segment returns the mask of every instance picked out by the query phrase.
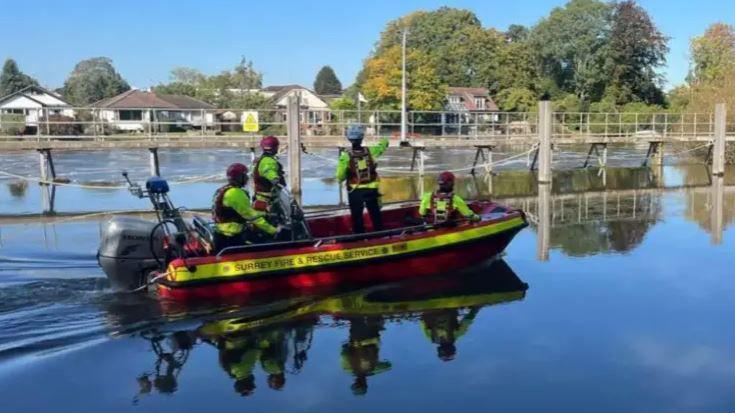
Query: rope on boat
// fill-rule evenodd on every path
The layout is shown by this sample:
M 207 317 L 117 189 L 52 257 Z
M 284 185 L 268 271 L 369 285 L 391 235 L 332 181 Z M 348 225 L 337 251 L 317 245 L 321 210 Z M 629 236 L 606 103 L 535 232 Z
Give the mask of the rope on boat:
M 307 152 L 305 153 L 314 157 L 325 161 L 331 163 L 335 165 L 338 164 L 338 160 L 328 157 L 312 152 Z
M 129 291 L 131 293 L 138 292 L 148 288 L 149 286 L 154 284 L 159 280 L 165 278 L 167 275 L 166 271 L 157 275 L 144 283 L 144 284 L 137 288 Z

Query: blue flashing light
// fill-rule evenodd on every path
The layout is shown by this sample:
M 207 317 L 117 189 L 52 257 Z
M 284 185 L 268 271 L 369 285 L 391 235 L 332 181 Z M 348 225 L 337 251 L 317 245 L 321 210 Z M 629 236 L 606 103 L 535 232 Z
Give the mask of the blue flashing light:
M 156 194 L 164 194 L 169 192 L 169 186 L 166 180 L 162 178 L 154 176 L 150 178 L 146 181 L 146 188 L 149 193 Z

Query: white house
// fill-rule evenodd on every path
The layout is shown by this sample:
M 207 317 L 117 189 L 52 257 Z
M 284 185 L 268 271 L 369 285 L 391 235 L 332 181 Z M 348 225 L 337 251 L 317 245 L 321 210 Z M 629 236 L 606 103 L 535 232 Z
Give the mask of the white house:
M 461 134 L 462 124 L 468 125 L 474 122 L 497 122 L 499 109 L 497 105 L 491 97 L 487 88 L 481 87 L 448 87 L 447 100 L 441 121 L 443 134 L 449 130 L 454 131 L 455 129 Z
M 96 103 L 92 106 L 97 109 L 96 116 L 117 130 L 142 132 L 147 130 L 151 127 L 164 131 L 169 131 L 175 129 L 185 129 L 213 126 L 215 121 L 215 106 L 188 96 L 160 94 L 150 91 L 143 91 L 134 89 Z
M 296 94 L 300 94 L 301 116 L 301 122 L 313 125 L 317 125 L 322 124 L 331 120 L 331 114 L 328 103 L 314 92 L 309 89 L 299 85 L 291 84 L 293 85 L 271 86 L 262 89 L 259 93 L 267 98 L 271 100 L 273 106 L 279 109 L 285 109 L 287 106 L 288 98 Z
M 59 94 L 47 90 L 38 86 L 29 86 L 9 95 L 0 98 L 0 115 L 5 114 L 13 114 L 25 116 L 25 123 L 26 129 L 31 128 L 37 128 L 39 124 L 39 120 L 43 121 L 46 117 L 54 115 L 61 115 L 69 117 L 74 117 L 74 112 L 70 103 L 63 99 Z

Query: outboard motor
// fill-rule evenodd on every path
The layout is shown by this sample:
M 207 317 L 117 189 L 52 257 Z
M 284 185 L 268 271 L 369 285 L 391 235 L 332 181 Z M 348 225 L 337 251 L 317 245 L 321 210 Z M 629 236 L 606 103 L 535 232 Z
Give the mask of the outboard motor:
M 167 182 L 159 177 L 152 177 L 147 180 L 145 190 L 129 180 L 127 173 L 122 173 L 130 186 L 129 191 L 138 198 L 148 197 L 153 205 L 157 218 L 157 222 L 131 217 L 114 217 L 105 222 L 102 229 L 100 247 L 98 251 L 98 261 L 114 289 L 119 290 L 134 290 L 144 285 L 152 271 L 165 269 L 169 259 L 169 252 L 164 248 L 165 238 L 174 241 L 178 238 L 173 234 L 186 234 L 189 229 L 178 210 L 174 206 L 168 196 L 169 188 Z
M 275 216 L 277 222 L 290 230 L 292 240 L 300 240 L 312 238 L 311 233 L 305 218 L 303 211 L 291 193 L 286 187 L 278 186 L 274 190 L 275 196 L 271 211 Z
M 109 280 L 114 290 L 133 290 L 145 284 L 149 273 L 162 267 L 165 253 L 163 247 L 164 229 L 155 222 L 132 217 L 113 217 L 104 223 L 101 236 L 101 243 L 98 253 L 98 261 Z

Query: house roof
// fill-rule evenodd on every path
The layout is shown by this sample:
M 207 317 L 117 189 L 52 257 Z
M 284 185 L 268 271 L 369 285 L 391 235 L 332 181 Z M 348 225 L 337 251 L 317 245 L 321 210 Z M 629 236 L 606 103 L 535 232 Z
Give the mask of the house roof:
M 276 104 L 292 91 L 297 90 L 302 90 L 307 92 L 313 97 L 304 96 L 302 102 L 302 106 L 308 106 L 311 100 L 312 105 L 315 101 L 319 101 L 326 107 L 328 106 L 328 102 L 323 97 L 318 95 L 312 90 L 300 85 L 287 85 L 283 86 L 271 86 L 262 90 L 269 92 L 274 93 L 269 99 L 272 103 Z
M 122 93 L 113 97 L 99 101 L 93 104 L 93 107 L 115 109 L 141 109 L 145 108 L 168 109 L 214 109 L 215 106 L 197 99 L 188 96 L 160 94 L 155 92 L 142 91 L 133 89 Z
M 56 107 L 60 105 L 52 105 L 35 95 L 46 94 L 64 103 L 62 106 L 71 106 L 71 104 L 58 94 L 36 85 L 29 85 L 24 88 L 0 98 L 0 105 L 18 96 L 23 96 L 43 106 Z
M 303 89 L 308 89 L 300 85 L 296 84 L 291 84 L 287 85 L 276 85 L 268 86 L 262 89 L 262 91 L 269 92 L 280 92 L 284 90 Z
M 497 105 L 490 96 L 487 88 L 479 87 L 448 87 L 448 96 L 458 96 L 462 99 L 460 103 L 449 103 L 447 106 L 449 110 L 457 111 L 468 110 L 479 110 L 475 102 L 475 98 L 484 98 L 486 101 L 484 111 L 498 111 L 499 109 Z
M 489 92 L 487 88 L 479 87 L 447 87 L 449 95 L 458 95 L 467 94 L 478 97 L 489 96 Z

